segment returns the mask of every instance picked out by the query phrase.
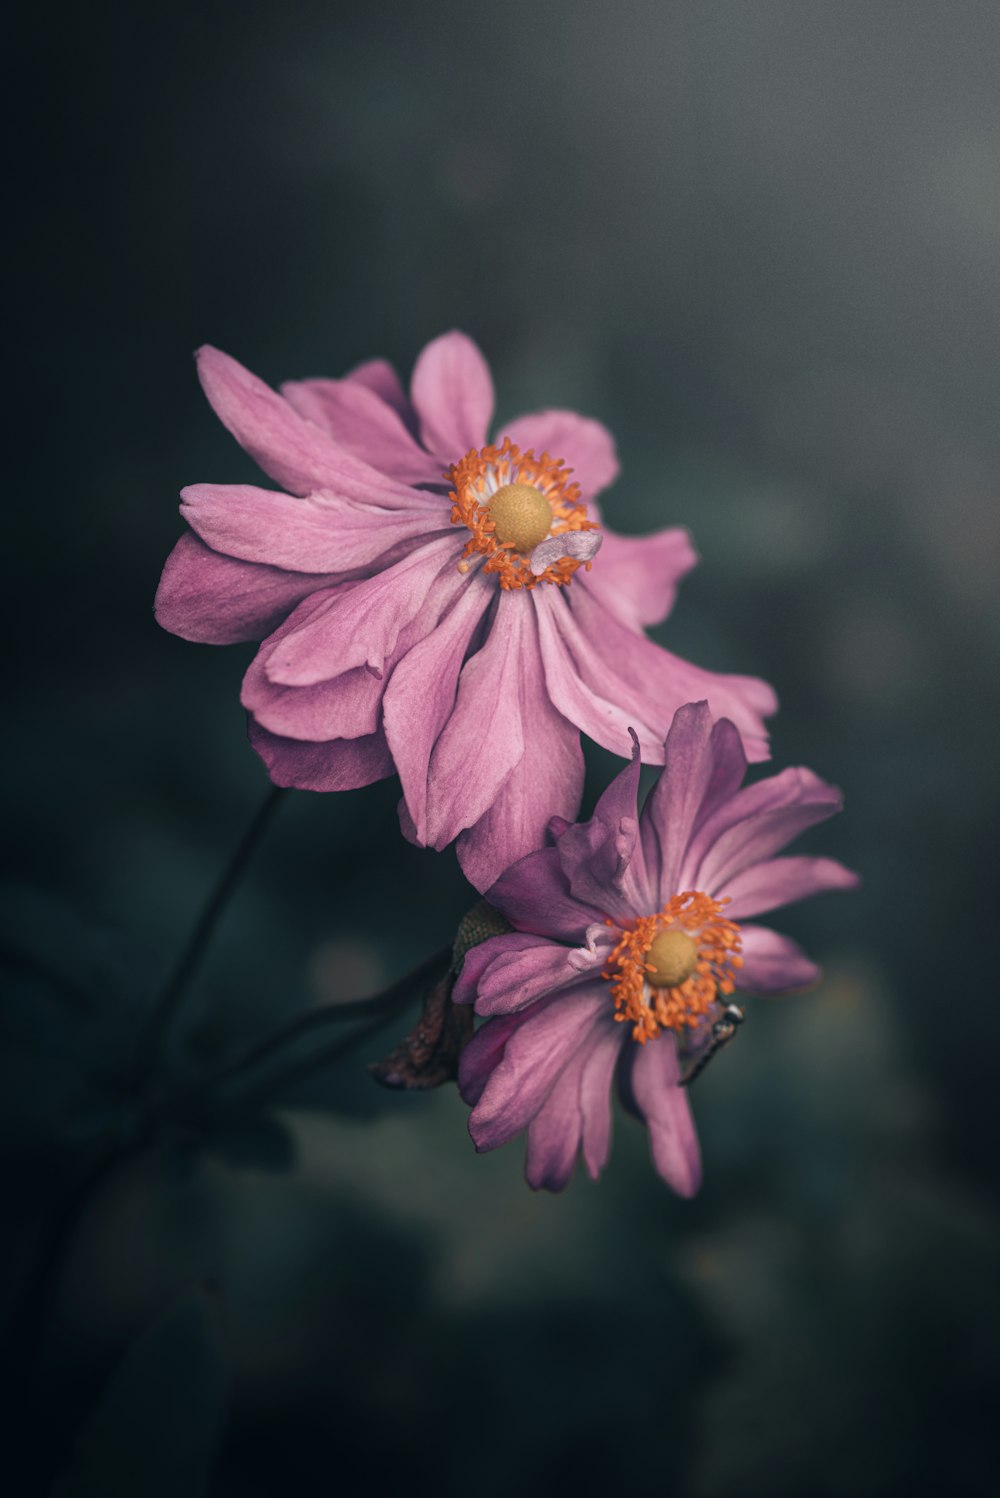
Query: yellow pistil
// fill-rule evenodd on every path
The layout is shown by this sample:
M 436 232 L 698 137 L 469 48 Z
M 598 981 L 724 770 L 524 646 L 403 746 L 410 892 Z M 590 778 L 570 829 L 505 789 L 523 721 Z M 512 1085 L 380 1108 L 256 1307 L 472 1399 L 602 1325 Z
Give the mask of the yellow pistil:
M 689 891 L 671 897 L 661 912 L 622 924 L 608 920 L 607 924 L 617 928 L 620 933 L 603 976 L 610 981 L 616 1021 L 633 1024 L 633 1038 L 641 1044 L 669 1028 L 679 1035 L 702 1024 L 716 1000 L 733 992 L 733 975 L 742 965 L 740 927 L 719 915 L 727 900 L 717 901 L 700 892 Z
M 496 573 L 501 589 L 532 588 L 543 582 L 566 586 L 581 565 L 589 570 L 590 564 L 568 556 L 557 559 L 536 576 L 531 570 L 530 553 L 544 540 L 571 532 L 600 529 L 596 522 L 587 519 L 586 508 L 579 498 L 579 485 L 570 481 L 571 469 L 545 452 L 537 459 L 532 449 L 524 453 L 507 437 L 500 444 L 472 450 L 446 471 L 445 478 L 451 483 L 452 523 L 465 525 L 471 534 L 457 568 L 462 572 L 470 570 L 469 558 L 478 553 L 486 558 L 483 573 Z

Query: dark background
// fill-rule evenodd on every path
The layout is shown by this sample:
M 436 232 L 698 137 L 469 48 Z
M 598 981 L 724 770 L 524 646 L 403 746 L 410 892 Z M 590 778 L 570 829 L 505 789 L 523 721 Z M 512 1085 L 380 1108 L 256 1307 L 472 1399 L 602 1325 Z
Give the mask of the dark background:
M 42 1396 L 9 1491 L 81 1496 L 394 1492 L 673 1493 L 689 1498 L 987 1492 L 998 1387 L 995 921 L 1000 255 L 1000 12 L 990 3 L 608 3 L 198 5 L 36 7 L 15 36 L 7 362 L 16 400 L 5 465 L 5 833 L 8 1014 L 2 1084 L 7 1192 L 6 1307 L 43 1286 L 30 1338 Z M 137 1153 L 72 1212 L 74 1184 L 109 1138 L 128 1139 L 113 1069 L 267 783 L 245 740 L 237 687 L 251 648 L 199 648 L 158 632 L 149 610 L 185 482 L 252 479 L 254 471 L 201 399 L 190 354 L 213 341 L 269 380 L 339 372 L 380 353 L 407 371 L 423 342 L 454 325 L 475 335 L 495 368 L 500 416 L 551 403 L 597 415 L 617 433 L 624 473 L 605 510 L 619 530 L 688 524 L 704 559 L 658 639 L 704 664 L 767 675 L 784 701 L 773 735 L 776 766 L 803 761 L 846 788 L 847 812 L 808 843 L 860 869 L 864 890 L 795 909 L 780 923 L 825 964 L 827 981 L 812 997 L 753 1007 L 741 1037 L 695 1089 L 706 1182 L 694 1204 L 673 1199 L 652 1173 L 642 1132 L 620 1119 L 609 1172 L 554 1199 L 527 1190 L 518 1147 L 477 1159 L 455 1091 L 402 1098 L 377 1091 L 361 1064 L 389 1048 L 399 1024 L 289 1098 L 271 1119 Z M 375 990 L 448 940 L 470 897 L 453 861 L 402 842 L 392 782 L 344 797 L 289 796 L 221 928 L 174 1039 L 174 1066 L 224 1054 L 282 1013 Z M 588 801 L 614 767 L 594 754 Z

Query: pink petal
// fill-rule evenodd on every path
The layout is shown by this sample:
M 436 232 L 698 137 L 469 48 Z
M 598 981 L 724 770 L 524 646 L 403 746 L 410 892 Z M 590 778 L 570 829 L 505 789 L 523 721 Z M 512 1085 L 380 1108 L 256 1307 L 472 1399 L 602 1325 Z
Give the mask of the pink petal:
M 568 826 L 561 833 L 555 847 L 574 898 L 603 910 L 605 915 L 617 919 L 628 919 L 638 914 L 648 914 L 651 908 L 639 831 L 637 799 L 641 766 L 638 741 L 633 737 L 634 750 L 631 762 L 610 784 L 599 799 L 592 818 L 587 822 Z
M 525 1129 L 540 1107 L 565 1066 L 587 1040 L 594 1027 L 608 1012 L 607 984 L 602 983 L 573 989 L 539 1001 L 526 1015 L 519 1011 L 520 1023 L 507 1041 L 503 1057 L 490 1077 L 470 1119 L 470 1131 L 478 1150 L 489 1150 L 502 1145 Z
M 394 367 L 387 360 L 373 359 L 355 366 L 345 377 L 370 389 L 386 404 L 396 411 L 410 433 L 415 435 L 417 428 L 416 415 Z
M 521 1010 L 542 996 L 599 976 L 613 940 L 607 927 L 602 927 L 587 934 L 597 938 L 585 946 L 574 948 L 543 939 L 532 938 L 530 946 L 520 946 L 526 939 L 521 933 L 511 933 L 517 943 L 507 938 L 497 939 L 508 943 L 504 949 L 495 952 L 479 976 L 476 985 L 475 1009 L 478 1014 L 488 1016 Z
M 666 741 L 665 767 L 644 806 L 642 817 L 642 841 L 658 908 L 681 888 L 678 882 L 683 859 L 695 822 L 712 779 L 715 763 L 713 752 L 713 721 L 707 702 L 686 704 L 675 713 Z
M 500 592 L 484 646 L 466 662 L 461 672 L 454 709 L 439 736 L 431 758 L 428 779 L 426 826 L 428 844 L 440 849 L 481 818 L 493 802 L 504 782 L 525 751 L 519 702 L 520 682 L 531 619 L 530 602 L 518 591 Z
M 381 505 L 386 508 L 413 508 L 414 492 L 340 449 L 327 434 L 298 414 L 289 403 L 231 357 L 207 345 L 198 351 L 198 371 L 205 394 L 222 422 L 259 466 L 288 492 L 301 496 L 327 488 L 343 497 Z
M 340 580 L 335 575 L 291 573 L 271 567 L 255 565 L 218 554 L 193 535 L 187 534 L 180 538 L 167 560 L 159 585 L 154 606 L 155 617 L 163 628 L 188 640 L 214 644 L 226 644 L 262 638 L 275 628 L 303 598 Z
M 479 449 L 484 445 L 493 410 L 494 394 L 489 367 L 475 343 L 463 333 L 453 331 L 438 338 L 426 346 L 417 359 L 411 382 L 411 398 L 420 420 L 421 437 L 424 445 L 447 465 L 456 462 L 471 449 Z
M 625 624 L 636 631 L 661 622 L 672 610 L 679 582 L 699 560 L 686 530 L 672 528 L 641 537 L 621 536 L 604 527 L 600 555 L 589 572 L 581 572 L 575 580 Z
M 808 770 L 791 768 L 772 778 L 740 790 L 712 820 L 716 825 L 727 824 L 715 837 L 713 826 L 707 822 L 695 841 L 708 844 L 698 866 L 695 887 L 713 895 L 722 892 L 744 870 L 769 858 L 810 827 L 827 819 L 842 808 L 842 795 L 837 788 L 826 784 Z
M 465 581 L 450 564 L 458 555 L 451 535 L 419 547 L 397 563 L 373 577 L 328 591 L 323 607 L 285 635 L 267 663 L 269 679 L 281 685 L 305 686 L 337 676 L 354 667 L 366 665 L 379 674 L 394 650 L 401 632 L 426 605 L 431 589 L 460 589 Z
M 573 587 L 564 628 L 585 681 L 598 685 L 629 711 L 639 715 L 654 728 L 657 741 L 655 757 L 643 747 L 644 763 L 663 763 L 663 744 L 676 710 L 686 703 L 707 700 L 714 718 L 728 717 L 740 731 L 748 759 L 762 759 L 768 756 L 768 740 L 762 717 L 776 710 L 777 702 L 772 688 L 760 679 L 710 672 L 677 657 L 621 623 L 585 589 Z
M 469 1004 L 475 1002 L 480 981 L 487 969 L 499 958 L 533 950 L 539 946 L 539 939 L 531 934 L 509 932 L 480 942 L 465 953 L 461 968 L 453 986 L 451 997 L 454 1004 Z
M 478 1103 L 487 1083 L 502 1059 L 508 1042 L 524 1021 L 520 1012 L 490 1020 L 479 1027 L 462 1052 L 459 1060 L 458 1083 L 459 1092 L 464 1101 L 471 1105 Z
M 726 884 L 723 893 L 732 901 L 725 913 L 730 919 L 741 920 L 822 892 L 856 889 L 860 883 L 859 876 L 831 858 L 806 856 L 786 857 L 772 859 L 750 866 Z
M 367 568 L 397 548 L 405 548 L 438 532 L 452 535 L 448 510 L 443 501 L 433 510 L 417 506 L 412 509 L 382 509 L 324 493 L 298 497 L 245 485 L 197 484 L 183 490 L 181 513 L 198 535 L 215 550 L 240 559 L 293 571 L 346 573 Z
M 740 991 L 761 994 L 780 994 L 811 987 L 819 981 L 822 972 L 791 939 L 764 927 L 748 924 L 741 927 L 743 966 L 738 973 L 736 986 Z
M 282 384 L 282 394 L 298 413 L 328 433 L 343 450 L 359 458 L 380 472 L 405 484 L 443 484 L 442 464 L 423 449 L 407 429 L 399 413 L 364 384 L 355 380 L 313 379 Z
M 524 451 L 532 449 L 539 458 L 545 451 L 553 458 L 560 459 L 573 470 L 573 478 L 580 486 L 582 501 L 590 507 L 600 492 L 613 483 L 620 470 L 614 440 L 610 432 L 600 423 L 567 410 L 552 409 L 523 415 L 504 426 L 502 435 L 508 436 Z
M 601 548 L 603 534 L 600 530 L 568 532 L 553 536 L 538 544 L 530 554 L 530 568 L 533 576 L 541 576 L 548 567 L 566 557 L 585 562 L 590 561 Z
M 644 1045 L 633 1044 L 629 1083 L 633 1100 L 648 1125 L 653 1162 L 659 1174 L 679 1195 L 690 1199 L 697 1192 L 701 1179 L 700 1151 L 686 1091 L 678 1085 L 680 1071 L 674 1039 L 671 1033 L 663 1033 Z
M 302 604 L 291 616 L 262 646 L 244 677 L 241 701 L 264 729 L 287 738 L 320 742 L 343 738 L 356 738 L 374 733 L 379 725 L 380 708 L 385 682 L 364 667 L 354 668 L 330 680 L 303 687 L 289 687 L 273 683 L 267 675 L 267 664 L 286 636 L 325 608 L 327 595 L 320 593 Z
M 467 879 L 481 892 L 489 888 L 504 870 L 523 856 L 541 846 L 550 815 L 573 817 L 578 813 L 584 778 L 584 764 L 578 729 L 553 708 L 546 686 L 539 647 L 537 624 L 533 607 L 518 610 L 527 617 L 520 655 L 518 708 L 525 750 L 482 817 L 459 837 L 455 851 Z M 512 701 L 507 706 L 512 713 L 516 708 Z
M 604 919 L 604 911 L 581 902 L 572 895 L 556 848 L 544 848 L 523 858 L 501 875 L 488 891 L 488 899 L 518 930 L 556 938 L 567 943 L 580 944 L 585 940 L 588 927 Z
M 248 723 L 248 734 L 251 745 L 263 760 L 272 782 L 278 785 L 319 792 L 341 791 L 362 787 L 391 775 L 395 769 L 382 731 L 365 737 L 321 743 L 301 742 L 270 734 L 251 718 Z
M 581 1143 L 587 1170 L 595 1180 L 609 1157 L 611 1136 L 611 1085 L 615 1066 L 621 1053 L 622 1030 L 606 1015 L 558 1078 L 527 1130 L 526 1177 L 533 1189 L 562 1190 L 571 1178 Z
M 456 604 L 434 629 L 404 655 L 392 673 L 385 696 L 384 709 L 385 730 L 392 749 L 418 842 L 425 846 L 428 840 L 427 816 L 429 768 L 432 752 L 455 706 L 459 677 L 472 636 L 496 595 L 488 580 L 477 573 L 467 580 Z

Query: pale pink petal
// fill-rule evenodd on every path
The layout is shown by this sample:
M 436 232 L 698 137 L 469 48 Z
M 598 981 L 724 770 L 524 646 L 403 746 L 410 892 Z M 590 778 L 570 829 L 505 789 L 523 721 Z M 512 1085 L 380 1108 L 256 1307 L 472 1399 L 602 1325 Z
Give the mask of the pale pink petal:
M 692 830 L 713 776 L 715 764 L 712 748 L 713 720 L 707 702 L 686 704 L 675 713 L 665 744 L 665 767 L 646 800 L 641 819 L 642 841 L 655 895 L 655 908 L 660 908 L 671 895 L 680 892 L 679 874 Z
M 438 580 L 459 590 L 464 580 L 449 563 L 457 554 L 451 536 L 422 545 L 394 565 L 365 580 L 330 590 L 321 609 L 285 635 L 266 664 L 270 680 L 288 686 L 305 686 L 337 676 L 354 667 L 366 665 L 379 674 L 392 654 L 402 631 L 425 606 L 429 591 Z
M 678 1085 L 680 1070 L 674 1038 L 668 1031 L 643 1045 L 634 1044 L 632 1048 L 629 1082 L 632 1098 L 647 1124 L 653 1161 L 659 1175 L 680 1195 L 689 1199 L 697 1192 L 701 1179 L 700 1151 L 686 1090 Z
M 164 566 L 154 605 L 155 618 L 163 628 L 188 640 L 220 645 L 261 638 L 271 632 L 302 599 L 341 580 L 331 574 L 290 573 L 277 568 L 246 563 L 214 552 L 195 536 L 186 533 L 177 543 Z
M 411 382 L 411 398 L 420 420 L 421 437 L 425 446 L 448 465 L 456 462 L 471 449 L 479 449 L 484 445 L 493 410 L 494 392 L 488 365 L 475 343 L 463 333 L 453 331 L 438 338 L 424 348 L 416 361 Z
M 484 892 L 514 862 L 542 845 L 550 815 L 575 816 L 579 810 L 584 777 L 584 764 L 578 729 L 553 708 L 546 686 L 533 607 L 522 611 L 529 616 L 521 649 L 519 685 L 519 711 L 523 726 L 524 752 L 482 817 L 458 838 L 456 852 L 463 871 L 474 887 Z
M 731 902 L 725 913 L 728 918 L 742 920 L 823 892 L 856 889 L 860 883 L 859 876 L 835 860 L 825 857 L 799 856 L 784 856 L 753 864 L 728 882 L 719 892 Z
M 546 451 L 552 458 L 562 460 L 573 472 L 573 478 L 580 486 L 580 498 L 590 508 L 601 491 L 613 483 L 619 472 L 619 465 L 613 436 L 601 423 L 567 410 L 552 409 L 523 415 L 504 425 L 501 435 L 508 436 L 524 451 L 533 450 L 538 458 Z
M 359 458 L 380 472 L 405 484 L 443 484 L 442 462 L 428 454 L 418 443 L 404 424 L 400 414 L 363 383 L 353 379 L 312 379 L 282 384 L 281 393 L 298 413 L 327 432 L 343 450 Z
M 748 924 L 741 927 L 743 966 L 736 975 L 736 986 L 741 991 L 760 994 L 782 994 L 811 987 L 819 981 L 822 972 L 791 939 L 764 927 Z
M 562 559 L 568 558 L 583 562 L 589 562 L 601 548 L 603 534 L 600 530 L 566 532 L 550 537 L 531 550 L 529 561 L 532 574 L 539 577 L 550 566 Z
M 409 432 L 416 436 L 418 425 L 416 414 L 394 367 L 388 361 L 376 358 L 355 366 L 345 377 L 370 389 L 398 414 Z
M 587 1040 L 595 1025 L 607 1014 L 607 985 L 602 983 L 569 990 L 538 1001 L 528 1012 L 519 1012 L 520 1023 L 507 1041 L 503 1057 L 492 1073 L 471 1116 L 468 1126 L 478 1150 L 489 1150 L 502 1145 L 525 1129 L 540 1107 L 565 1066 Z
M 492 1019 L 481 1025 L 463 1050 L 459 1059 L 458 1086 L 460 1094 L 465 1102 L 471 1105 L 478 1103 L 486 1085 L 503 1056 L 507 1043 L 523 1022 L 520 1012 Z
M 346 498 L 351 498 L 389 508 L 413 508 L 415 492 L 340 449 L 327 434 L 298 414 L 289 403 L 231 357 L 207 345 L 198 351 L 198 374 L 207 397 L 222 422 L 259 466 L 291 494 L 303 496 L 316 490 L 329 489 Z
M 440 734 L 431 757 L 428 784 L 426 823 L 428 844 L 440 849 L 481 818 L 495 799 L 506 778 L 524 753 L 524 737 L 520 706 L 520 681 L 525 645 L 530 638 L 531 612 L 529 600 L 518 591 L 500 592 L 484 646 L 466 662 L 461 672 L 454 709 Z
M 197 484 L 183 489 L 181 513 L 198 535 L 215 550 L 240 559 L 293 571 L 347 573 L 372 566 L 381 559 L 438 533 L 452 535 L 448 509 L 443 503 L 435 511 L 417 506 L 411 510 L 385 509 L 321 493 L 298 497 L 246 485 Z
M 404 655 L 392 673 L 385 695 L 384 708 L 385 731 L 393 752 L 416 837 L 420 844 L 428 842 L 427 815 L 428 779 L 431 756 L 440 735 L 454 709 L 460 672 L 472 638 L 483 616 L 494 600 L 495 591 L 479 572 L 467 580 L 457 602 L 436 627 Z
M 636 631 L 661 622 L 672 610 L 679 582 L 699 560 L 685 529 L 670 529 L 639 537 L 622 536 L 604 527 L 600 555 L 589 572 L 581 572 L 575 581 L 596 597 L 603 606 Z
M 612 1125 L 611 1090 L 615 1068 L 621 1055 L 623 1043 L 627 1043 L 624 1026 L 617 1024 L 609 1017 L 608 1021 L 598 1025 L 588 1051 L 580 1080 L 580 1109 L 582 1117 L 582 1151 L 585 1165 L 591 1178 L 596 1180 L 606 1164 L 610 1153 Z
M 262 758 L 273 784 L 318 792 L 328 792 L 356 789 L 392 775 L 395 769 L 382 731 L 365 737 L 317 743 L 296 741 L 271 734 L 250 718 L 248 722 L 248 735 L 251 745 Z

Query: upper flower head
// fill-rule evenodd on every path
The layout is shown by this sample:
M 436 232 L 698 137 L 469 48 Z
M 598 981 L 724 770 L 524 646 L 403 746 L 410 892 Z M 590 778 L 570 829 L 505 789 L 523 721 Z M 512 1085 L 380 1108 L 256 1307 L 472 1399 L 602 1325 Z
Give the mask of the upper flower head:
M 580 730 L 618 754 L 634 725 L 644 761 L 659 764 L 672 711 L 697 695 L 737 723 L 751 759 L 768 754 L 762 716 L 774 710 L 774 694 L 761 680 L 705 672 L 647 641 L 643 628 L 667 616 L 678 582 L 696 560 L 685 531 L 673 529 L 636 539 L 617 536 L 603 524 L 596 498 L 618 473 L 614 444 L 604 426 L 569 411 L 549 410 L 508 421 L 491 443 L 492 383 L 484 358 L 468 337 L 450 332 L 422 350 L 407 395 L 390 365 L 374 360 L 339 380 L 309 380 L 285 385 L 280 396 L 226 355 L 208 347 L 198 354 L 201 382 L 218 416 L 281 490 L 202 484 L 183 490 L 182 513 L 191 526 L 168 560 L 156 601 L 160 624 L 186 638 L 215 643 L 263 639 L 242 686 L 252 741 L 275 783 L 316 790 L 348 789 L 399 772 L 403 830 L 419 844 L 442 848 L 453 840 L 468 878 L 483 890 L 515 859 L 541 844 L 548 816 L 576 814 L 583 779 Z
M 743 787 L 747 759 L 733 723 L 713 720 L 705 702 L 678 709 L 665 742 L 665 767 L 639 814 L 637 803 L 639 755 L 613 781 L 587 824 L 552 821 L 553 845 L 523 858 L 500 878 L 487 897 L 515 929 L 473 948 L 466 956 L 453 996 L 487 1018 L 461 1057 L 460 1088 L 473 1107 L 469 1128 L 479 1150 L 493 1149 L 527 1129 L 527 1173 L 530 1184 L 559 1190 L 569 1181 L 580 1149 L 590 1174 L 597 1178 L 610 1149 L 610 1085 L 616 1069 L 626 1105 L 648 1124 L 654 1163 L 662 1176 L 680 1195 L 693 1195 L 701 1179 L 698 1146 L 683 1082 L 727 1021 L 726 999 L 735 991 L 765 994 L 789 992 L 815 983 L 820 971 L 791 940 L 749 919 L 822 890 L 854 888 L 858 878 L 831 858 L 774 856 L 805 829 L 835 813 L 841 806 L 840 793 L 806 769 L 792 769 Z

